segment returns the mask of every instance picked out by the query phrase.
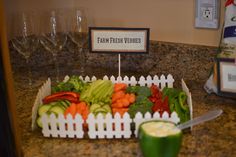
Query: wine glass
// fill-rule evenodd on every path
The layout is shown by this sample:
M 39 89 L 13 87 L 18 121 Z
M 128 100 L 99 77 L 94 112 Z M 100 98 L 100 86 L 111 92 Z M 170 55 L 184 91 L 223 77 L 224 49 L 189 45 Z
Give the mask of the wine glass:
M 56 82 L 59 82 L 59 73 L 60 75 L 59 68 L 59 63 L 57 60 L 58 55 L 65 45 L 67 40 L 67 31 L 66 24 L 65 11 L 62 9 L 53 10 L 47 11 L 41 15 L 41 33 L 40 42 L 44 47 L 46 50 L 52 54 L 53 60 L 55 64 L 56 72 Z
M 69 11 L 69 15 L 68 20 L 69 18 L 68 28 L 69 26 L 68 36 L 69 38 L 75 46 L 75 49 L 68 49 L 72 51 L 73 51 L 76 56 L 75 59 L 76 64 L 80 67 L 78 69 L 76 68 L 75 72 L 80 74 L 82 76 L 84 75 L 85 69 L 86 57 L 85 53 L 84 48 L 88 40 L 88 38 L 87 31 L 88 33 L 87 19 L 85 14 L 85 10 L 81 8 L 74 8 Z
M 37 49 L 39 44 L 38 32 L 38 26 L 36 22 L 37 17 L 35 12 L 31 11 L 26 11 L 28 12 L 16 12 L 12 14 L 12 32 L 14 37 L 11 39 L 11 43 L 13 47 L 17 52 L 23 56 L 26 61 L 26 62 L 28 69 L 28 84 L 31 89 L 32 87 L 32 73 L 31 69 L 30 58 L 33 52 Z

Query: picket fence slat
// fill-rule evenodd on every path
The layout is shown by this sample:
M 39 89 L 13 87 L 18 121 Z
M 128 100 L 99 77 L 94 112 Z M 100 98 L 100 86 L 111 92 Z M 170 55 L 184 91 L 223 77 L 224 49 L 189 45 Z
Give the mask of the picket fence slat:
M 131 119 L 129 114 L 127 113 L 126 112 L 123 116 L 123 125 L 124 133 L 123 137 L 126 138 L 130 138 L 132 134 L 131 129 L 131 127 L 132 119 Z
M 90 113 L 88 116 L 87 120 L 86 121 L 88 125 L 88 134 L 89 138 L 94 139 L 95 139 L 97 135 L 96 134 L 96 128 L 95 123 L 96 125 L 94 114 Z
M 65 123 L 66 125 L 66 121 L 63 115 L 61 113 L 58 117 L 58 121 L 61 122 L 59 124 L 60 132 L 59 136 L 62 138 L 66 138 L 67 136 L 66 127 Z
M 118 113 L 114 115 L 114 118 L 109 112 L 106 116 L 99 114 L 95 117 L 94 115 L 90 114 L 86 122 L 87 122 L 88 126 L 88 132 L 89 138 L 93 138 L 91 139 L 98 138 L 120 138 L 124 137 L 125 138 L 130 138 L 132 133 L 130 127 L 132 120 L 127 112 L 122 118 Z
M 112 120 L 112 115 L 111 114 L 107 114 L 106 117 L 106 129 L 107 133 L 106 134 L 106 138 L 110 139 L 113 138 L 114 134 L 113 127 L 112 129 L 113 126 L 112 125 L 114 122 L 113 118 Z M 110 123 L 109 121 L 110 119 Z
M 42 122 L 43 126 L 42 131 L 44 136 L 47 137 L 51 137 L 49 136 L 55 137 L 59 137 L 63 138 L 67 137 L 72 138 L 82 138 L 84 137 L 83 124 L 84 122 L 81 116 L 82 115 L 77 114 L 74 119 L 70 114 L 65 117 L 63 116 L 65 115 L 59 114 L 57 117 L 54 113 L 49 116 L 46 114 L 45 113 L 42 117 Z
M 88 128 L 87 134 L 90 139 L 96 139 L 105 138 L 109 139 L 116 138 L 130 138 L 133 134 L 137 137 L 138 133 L 138 129 L 140 124 L 145 121 L 152 120 L 165 120 L 170 121 L 177 124 L 180 120 L 176 112 L 172 112 L 170 116 L 167 112 L 164 112 L 161 117 L 160 113 L 156 112 L 154 114 L 148 113 L 144 114 L 138 112 L 132 120 L 130 116 L 127 112 L 121 117 L 118 113 L 114 115 L 109 113 L 105 115 L 101 114 L 96 115 L 96 116 L 91 113 L 89 114 L 87 119 L 84 121 L 81 115 L 77 114 L 74 118 L 69 114 L 66 118 L 63 114 L 56 115 L 52 114 L 49 116 L 45 114 L 42 117 L 42 130 L 43 136 L 47 137 L 74 138 L 85 138 L 85 131 L 83 127 L 85 123 Z M 114 83 L 120 82 L 125 83 L 132 86 L 137 85 L 150 87 L 153 84 L 157 85 L 161 90 L 165 87 L 173 87 L 174 80 L 172 75 L 168 74 L 166 78 L 163 74 L 159 78 L 157 75 L 151 76 L 150 75 L 146 77 L 142 76 L 137 79 L 133 76 L 116 77 L 112 76 L 111 77 L 105 76 L 101 79 L 106 80 L 110 80 Z M 35 123 L 37 116 L 37 111 L 39 106 L 42 102 L 42 99 L 46 96 L 51 94 L 51 81 L 52 80 L 48 79 L 39 90 L 33 107 L 32 114 L 32 129 L 37 128 Z M 190 110 L 192 115 L 192 103 L 191 94 L 184 81 L 182 79 L 182 87 L 188 96 L 187 100 Z M 91 77 L 87 76 L 84 77 L 80 76 L 80 79 L 86 82 L 93 81 L 98 79 L 94 76 Z M 64 81 L 68 80 L 70 76 L 65 76 Z M 131 124 L 134 124 L 134 129 L 131 129 Z
M 105 125 L 103 124 L 105 124 L 103 116 L 101 113 L 99 113 L 96 118 L 97 128 L 97 134 L 98 138 L 105 138 L 105 133 L 104 128 L 105 130 Z

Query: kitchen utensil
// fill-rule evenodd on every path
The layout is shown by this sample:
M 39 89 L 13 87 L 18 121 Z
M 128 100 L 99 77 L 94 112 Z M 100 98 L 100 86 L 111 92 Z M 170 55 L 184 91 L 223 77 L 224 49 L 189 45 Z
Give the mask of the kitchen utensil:
M 177 127 L 182 130 L 187 128 L 190 127 L 191 127 L 198 124 L 214 119 L 222 114 L 223 111 L 220 109 L 216 110 L 210 111 L 206 113 L 205 114 L 195 118 L 179 125 Z

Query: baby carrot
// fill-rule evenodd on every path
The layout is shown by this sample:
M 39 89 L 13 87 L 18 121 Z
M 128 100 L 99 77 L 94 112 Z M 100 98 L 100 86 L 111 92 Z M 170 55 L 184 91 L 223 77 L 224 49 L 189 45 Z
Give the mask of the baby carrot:
M 89 107 L 86 105 L 84 110 L 82 114 L 83 119 L 86 120 L 88 116 L 89 112 Z
M 123 114 L 126 112 L 128 112 L 128 108 L 123 108 L 120 110 L 124 113 Z
M 126 93 L 124 97 L 127 99 L 131 98 L 130 97 L 130 94 L 128 93 Z
M 123 106 L 124 105 L 120 102 L 116 102 L 112 104 L 112 108 L 122 108 Z
M 117 103 L 121 103 L 122 105 L 122 107 L 128 107 L 130 103 L 129 100 L 124 97 L 124 98 L 119 99 L 118 98 Z
M 64 114 L 65 118 L 66 118 L 66 117 L 70 112 L 70 107 L 69 107 L 65 110 Z
M 127 86 L 125 83 L 115 83 L 114 86 L 114 92 L 116 92 L 120 90 L 126 90 Z
M 76 104 L 76 108 L 77 112 L 78 110 L 82 110 L 81 111 L 85 109 L 87 105 L 86 104 L 85 102 L 79 102 L 81 103 Z
M 76 104 L 75 103 L 71 103 L 70 108 L 70 114 L 74 117 L 76 113 Z
M 136 98 L 136 97 L 132 92 L 130 95 L 129 93 L 129 98 L 128 99 L 130 103 L 134 103 Z
M 112 96 L 112 102 L 114 102 L 119 99 L 125 96 L 125 92 L 123 91 L 116 91 L 118 92 L 114 92 Z

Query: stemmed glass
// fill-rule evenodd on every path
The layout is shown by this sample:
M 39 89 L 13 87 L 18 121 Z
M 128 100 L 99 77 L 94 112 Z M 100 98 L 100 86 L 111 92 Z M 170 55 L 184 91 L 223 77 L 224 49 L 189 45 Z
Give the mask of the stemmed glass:
M 56 81 L 59 82 L 59 73 L 60 75 L 59 68 L 59 63 L 57 60 L 58 55 L 65 45 L 67 40 L 67 28 L 65 14 L 65 10 L 61 9 L 56 9 L 58 10 L 51 10 L 44 13 L 41 17 L 41 34 L 40 41 L 46 50 L 52 54 L 53 60 L 55 64 L 56 72 Z
M 26 62 L 28 69 L 28 84 L 31 89 L 32 86 L 32 74 L 30 62 L 30 58 L 33 52 L 37 49 L 39 44 L 38 33 L 38 25 L 36 24 L 36 20 L 37 18 L 36 13 L 32 11 L 27 11 L 29 12 L 17 12 L 12 14 L 12 31 L 14 38 L 11 39 L 11 41 L 12 45 L 17 52 L 23 56 L 26 61 Z
M 75 49 L 73 50 L 69 49 L 72 51 L 73 51 L 76 56 L 75 59 L 76 63 L 79 67 L 78 70 L 76 66 L 76 68 L 75 72 L 78 73 L 83 76 L 85 71 L 86 56 L 85 53 L 84 48 L 88 40 L 88 38 L 87 31 L 88 33 L 87 19 L 85 14 L 85 10 L 81 8 L 74 8 L 69 11 L 69 21 L 68 25 L 69 29 L 68 36 L 75 46 Z

